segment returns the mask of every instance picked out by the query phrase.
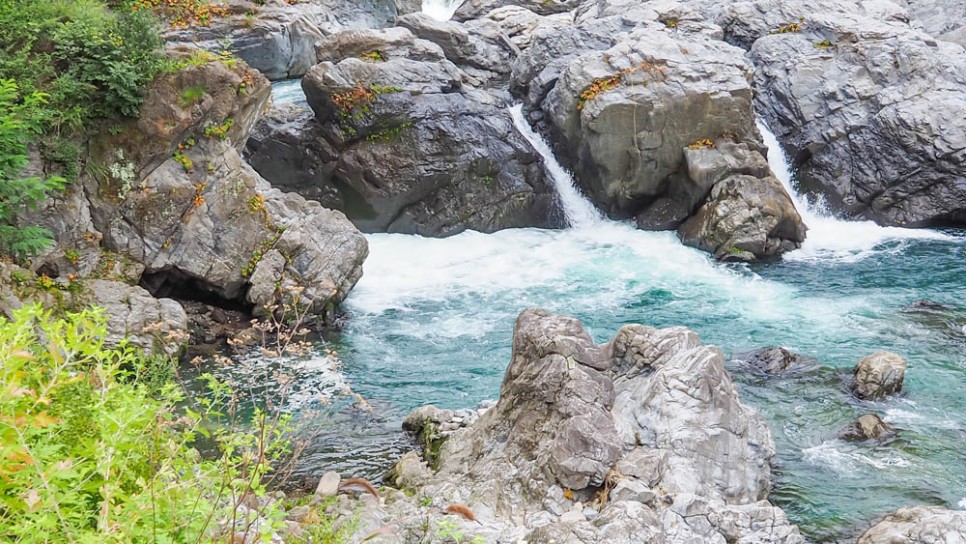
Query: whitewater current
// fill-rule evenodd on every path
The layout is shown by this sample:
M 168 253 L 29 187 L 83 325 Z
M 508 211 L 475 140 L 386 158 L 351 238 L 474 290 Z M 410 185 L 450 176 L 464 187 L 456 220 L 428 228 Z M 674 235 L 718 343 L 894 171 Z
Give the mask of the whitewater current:
M 782 377 L 754 376 L 729 363 L 744 402 L 762 412 L 771 426 L 779 450 L 772 498 L 812 541 L 823 542 L 851 536 L 875 517 L 898 507 L 927 503 L 966 509 L 966 321 L 966 237 L 961 233 L 879 227 L 873 222 L 843 222 L 800 195 L 782 150 L 766 125 L 758 124 L 769 150 L 769 164 L 792 196 L 809 230 L 804 245 L 776 262 L 747 265 L 717 263 L 705 253 L 681 245 L 673 232 L 647 232 L 604 218 L 580 193 L 572 179 L 515 106 L 510 112 L 519 130 L 543 158 L 571 227 L 563 230 L 511 229 L 488 235 L 470 231 L 444 239 L 394 234 L 368 234 L 370 250 L 363 276 L 346 301 L 346 328 L 323 344 L 338 353 L 338 360 L 321 353 L 296 369 L 300 393 L 287 400 L 291 409 L 311 415 L 316 434 L 301 466 L 306 477 L 333 468 L 344 473 L 378 478 L 410 444 L 398 425 L 411 409 L 427 404 L 463 409 L 496 397 L 509 357 L 513 322 L 523 308 L 537 306 L 579 317 L 598 342 L 608 341 L 623 324 L 686 325 L 730 355 L 775 344 L 816 359 L 822 364 L 812 372 Z M 846 385 L 852 366 L 863 356 L 882 349 L 898 352 L 910 361 L 903 394 L 877 402 L 860 402 L 850 395 Z M 900 432 L 889 444 L 849 443 L 835 439 L 838 430 L 861 414 L 878 413 Z M 277 364 L 253 361 L 244 372 L 228 368 L 219 371 L 240 380 L 277 373 Z M 283 90 L 292 101 L 300 99 L 292 83 Z M 350 390 L 366 399 L 364 404 L 341 392 Z

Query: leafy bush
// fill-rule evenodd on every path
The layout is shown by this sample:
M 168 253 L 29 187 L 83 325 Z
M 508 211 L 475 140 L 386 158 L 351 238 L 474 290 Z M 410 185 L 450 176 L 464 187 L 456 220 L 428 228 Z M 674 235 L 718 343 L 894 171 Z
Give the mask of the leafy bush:
M 51 233 L 45 229 L 33 226 L 16 226 L 12 224 L 15 215 L 23 210 L 35 207 L 43 200 L 48 192 L 62 188 L 66 180 L 59 177 L 20 177 L 21 172 L 28 162 L 27 146 L 31 139 L 39 133 L 44 120 L 46 99 L 44 95 L 36 92 L 27 95 L 20 99 L 17 86 L 13 81 L 0 79 L 0 254 L 21 257 L 35 254 L 51 243 Z
M 286 420 L 255 412 L 252 433 L 233 432 L 218 416 L 219 400 L 231 397 L 229 389 L 210 378 L 211 396 L 197 400 L 197 411 L 185 408 L 185 398 L 170 384 L 157 391 L 143 384 L 146 375 L 156 373 L 156 361 L 148 361 L 132 347 L 106 348 L 105 319 L 99 311 L 89 310 L 58 320 L 35 304 L 18 310 L 13 321 L 0 320 L 0 542 L 169 542 L 232 541 L 232 531 L 265 536 L 281 524 L 281 512 L 273 505 L 254 510 L 242 505 L 248 498 L 266 496 L 264 477 L 288 446 L 282 438 Z M 202 436 L 218 447 L 214 459 L 204 459 L 191 445 Z
M 77 130 L 93 119 L 117 116 L 136 116 L 143 99 L 143 88 L 167 65 L 155 16 L 150 11 L 110 10 L 102 0 L 4 0 L 0 5 L 0 48 L 4 53 L 0 58 L 0 78 L 16 80 L 27 94 L 39 91 L 49 95 L 47 128 Z

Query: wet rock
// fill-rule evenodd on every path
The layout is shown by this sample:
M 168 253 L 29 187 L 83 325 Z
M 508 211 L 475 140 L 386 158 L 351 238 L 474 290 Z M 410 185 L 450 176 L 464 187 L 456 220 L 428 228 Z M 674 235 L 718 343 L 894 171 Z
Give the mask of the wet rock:
M 842 440 L 859 441 L 874 439 L 881 439 L 890 436 L 894 433 L 893 429 L 889 426 L 878 416 L 874 414 L 867 414 L 862 416 L 841 430 L 838 435 Z
M 859 399 L 875 400 L 899 392 L 902 388 L 907 362 L 899 355 L 888 352 L 876 352 L 860 360 L 854 370 L 854 381 L 852 385 L 852 391 Z
M 524 8 L 538 14 L 543 15 L 566 12 L 578 7 L 582 2 L 581 0 L 552 0 L 548 1 L 540 0 L 465 0 L 455 13 L 454 20 L 464 21 L 481 18 L 496 9 L 512 6 Z
M 966 110 L 966 50 L 960 45 L 938 40 L 909 26 L 904 10 L 888 2 L 819 2 L 761 0 L 731 4 L 719 20 L 731 38 L 750 45 L 750 57 L 755 65 L 756 106 L 794 160 L 802 183 L 822 188 L 832 206 L 841 212 L 867 217 L 881 224 L 914 227 L 966 224 L 966 155 L 962 151 L 966 137 L 966 118 L 949 112 Z
M 538 155 L 514 127 L 504 96 L 463 87 L 464 73 L 448 60 L 428 59 L 413 55 L 402 57 L 390 54 L 388 60 L 371 61 L 352 58 L 319 64 L 308 73 L 302 83 L 321 128 L 321 134 L 336 156 L 330 178 L 345 203 L 344 209 L 352 221 L 364 231 L 412 233 L 439 236 L 454 234 L 469 228 L 485 232 L 523 226 L 552 227 L 563 225 L 563 217 Z M 421 40 L 411 37 L 411 46 Z
M 423 13 L 415 13 L 398 18 L 396 24 L 412 31 L 417 37 L 438 44 L 447 58 L 472 77 L 490 85 L 508 82 L 511 63 L 516 57 L 517 50 L 496 22 L 486 19 L 470 21 L 464 24 L 450 21 L 439 21 Z
M 806 228 L 786 191 L 775 177 L 757 178 L 745 175 L 736 175 L 716 184 L 710 192 L 707 202 L 680 226 L 678 233 L 683 243 L 710 252 L 719 260 L 734 260 L 747 261 L 775 255 L 798 248 L 804 240 Z
M 966 541 L 966 511 L 956 511 L 934 506 L 918 506 L 898 510 L 885 516 L 858 538 L 857 544 L 890 544 L 894 543 L 915 544 L 950 543 L 961 543 Z
M 781 374 L 798 371 L 810 368 L 817 364 L 815 360 L 790 351 L 782 347 L 766 347 L 751 352 L 735 355 L 733 359 L 758 371 L 768 374 Z

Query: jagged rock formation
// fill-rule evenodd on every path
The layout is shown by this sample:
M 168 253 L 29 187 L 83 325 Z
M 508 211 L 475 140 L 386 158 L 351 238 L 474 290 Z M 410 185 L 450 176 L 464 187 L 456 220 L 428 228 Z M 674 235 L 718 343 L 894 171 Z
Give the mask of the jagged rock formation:
M 906 12 L 890 2 L 786 2 L 761 0 L 732 4 L 724 8 L 717 20 L 729 39 L 750 48 L 750 57 L 755 66 L 756 105 L 799 167 L 799 176 L 807 185 L 821 187 L 831 203 L 844 212 L 870 218 L 884 225 L 915 226 L 966 225 L 966 118 L 955 112 L 966 110 L 966 51 L 961 45 L 940 41 L 909 26 Z
M 891 544 L 895 543 L 912 544 L 959 544 L 966 541 L 966 511 L 954 511 L 939 507 L 920 506 L 900 509 L 884 517 L 859 537 L 857 544 Z
M 436 43 L 416 37 L 408 28 L 399 27 L 382 31 L 353 31 L 336 35 L 318 44 L 320 55 L 343 60 L 313 66 L 302 83 L 315 114 L 314 122 L 301 112 L 285 111 L 270 115 L 249 151 L 250 161 L 271 179 L 285 184 L 287 162 L 301 164 L 302 174 L 296 178 L 300 192 L 344 211 L 361 230 L 443 235 L 454 234 L 466 229 L 490 232 L 504 228 L 529 226 L 548 227 L 562 226 L 562 215 L 539 158 L 514 126 L 502 95 L 464 85 L 466 74 L 450 61 Z M 424 34 L 455 48 L 454 42 L 441 38 L 423 17 L 407 16 L 408 24 Z M 283 139 L 291 142 L 281 154 L 275 142 Z
M 67 194 L 68 204 L 53 200 L 33 218 L 55 232 L 57 245 L 34 261 L 34 269 L 57 276 L 72 274 L 139 283 L 158 296 L 210 299 L 267 313 L 287 304 L 315 314 L 329 315 L 361 276 L 361 265 L 368 251 L 365 239 L 340 212 L 323 209 L 318 203 L 273 188 L 240 159 L 239 152 L 270 96 L 266 79 L 241 62 L 231 66 L 214 61 L 168 73 L 153 85 L 138 119 L 119 124 L 119 129 L 101 134 L 90 142 L 87 173 L 75 182 Z
M 768 428 L 758 414 L 741 404 L 717 348 L 702 345 L 696 334 L 685 328 L 656 329 L 640 325 L 625 325 L 610 344 L 596 345 L 576 319 L 530 308 L 518 317 L 513 337 L 513 351 L 497 403 L 469 426 L 453 428 L 435 453 L 431 470 L 416 455 L 405 455 L 393 471 L 393 481 L 408 493 L 390 493 L 384 505 L 367 504 L 360 513 L 359 537 L 376 532 L 375 542 L 418 542 L 421 526 L 433 531 L 451 504 L 465 505 L 477 522 L 453 521 L 465 537 L 504 542 L 612 543 L 651 542 L 803 542 L 796 527 L 789 524 L 783 512 L 767 502 L 774 445 Z M 438 436 L 439 411 L 424 410 L 407 419 L 408 426 Z M 331 513 L 350 512 L 355 502 L 346 500 L 333 506 Z

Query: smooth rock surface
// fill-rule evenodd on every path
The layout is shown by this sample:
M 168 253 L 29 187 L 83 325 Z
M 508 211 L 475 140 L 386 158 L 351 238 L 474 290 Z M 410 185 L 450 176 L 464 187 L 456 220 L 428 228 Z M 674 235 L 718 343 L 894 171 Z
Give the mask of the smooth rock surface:
M 966 540 L 966 511 L 948 509 L 932 506 L 918 506 L 898 510 L 887 515 L 860 536 L 856 544 L 963 544 Z

